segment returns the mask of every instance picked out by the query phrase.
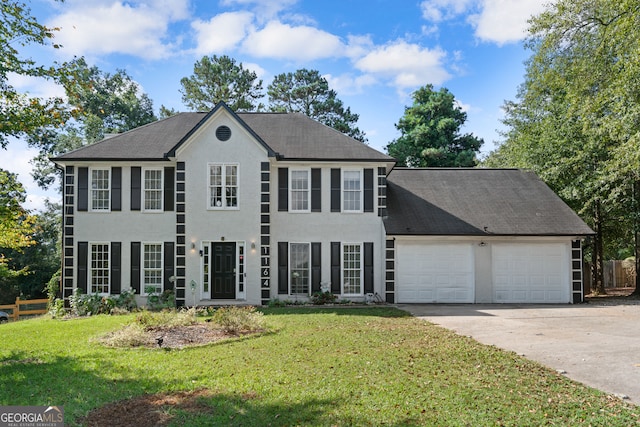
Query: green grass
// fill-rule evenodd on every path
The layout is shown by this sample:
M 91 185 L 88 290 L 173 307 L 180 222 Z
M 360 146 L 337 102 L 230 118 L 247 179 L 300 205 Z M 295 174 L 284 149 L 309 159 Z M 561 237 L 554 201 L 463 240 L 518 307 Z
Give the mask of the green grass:
M 572 381 L 552 371 L 509 352 L 483 345 L 412 317 L 398 309 L 377 308 L 303 308 L 264 309 L 265 319 L 272 332 L 253 337 L 244 337 L 202 347 L 178 350 L 105 348 L 96 342 L 95 338 L 132 321 L 134 316 L 99 316 L 68 321 L 35 319 L 0 326 L 2 345 L 0 352 L 0 405 L 64 405 L 66 423 L 73 425 L 91 410 L 109 403 L 145 394 L 208 389 L 213 393 L 200 402 L 209 410 L 196 413 L 168 407 L 175 425 L 209 426 L 214 425 L 394 426 L 433 425 L 459 426 L 498 425 L 513 426 L 566 425 L 619 426 L 640 425 L 639 409 Z

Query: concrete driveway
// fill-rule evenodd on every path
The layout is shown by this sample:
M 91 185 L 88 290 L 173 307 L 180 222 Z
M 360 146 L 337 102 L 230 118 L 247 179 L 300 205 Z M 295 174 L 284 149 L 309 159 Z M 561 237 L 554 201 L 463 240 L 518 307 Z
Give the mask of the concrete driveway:
M 504 305 L 500 304 L 480 305 L 399 304 L 398 307 L 418 317 L 452 330 L 461 335 L 470 336 L 479 342 L 515 352 L 556 370 L 564 371 L 568 377 L 592 387 L 620 397 L 627 396 L 632 403 L 640 404 L 640 305 Z

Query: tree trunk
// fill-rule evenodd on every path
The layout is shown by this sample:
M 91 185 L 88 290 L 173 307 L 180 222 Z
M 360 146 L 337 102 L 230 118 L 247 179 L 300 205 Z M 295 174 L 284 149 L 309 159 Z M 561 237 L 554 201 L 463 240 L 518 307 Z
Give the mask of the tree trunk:
M 596 234 L 594 238 L 594 245 L 592 257 L 592 271 L 594 288 L 592 292 L 596 295 L 605 295 L 606 293 L 604 286 L 604 271 L 603 248 L 602 221 L 600 200 L 597 200 L 594 209 L 594 225 Z

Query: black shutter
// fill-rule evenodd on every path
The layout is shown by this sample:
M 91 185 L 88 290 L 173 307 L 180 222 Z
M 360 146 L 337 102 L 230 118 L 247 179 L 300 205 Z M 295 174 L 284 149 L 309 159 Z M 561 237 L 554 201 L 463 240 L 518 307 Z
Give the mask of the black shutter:
M 174 167 L 164 167 L 164 211 L 174 211 L 174 206 L 175 184 L 174 186 L 175 178 L 175 171 Z
M 288 211 L 288 168 L 278 168 L 278 211 Z
M 88 211 L 88 167 L 78 167 L 78 200 L 77 211 Z
M 315 242 L 311 244 L 311 289 L 312 293 L 320 291 L 321 273 L 321 242 Z
M 288 242 L 278 242 L 278 294 L 284 295 L 288 294 Z
M 131 167 L 131 198 L 130 196 L 131 210 L 133 211 L 137 211 L 141 210 L 141 167 Z
M 364 169 L 364 212 L 374 212 L 374 169 Z
M 111 172 L 111 211 L 121 211 L 122 199 L 122 167 L 112 167 Z
M 311 212 L 321 212 L 321 169 L 317 168 L 313 168 L 311 171 Z
M 374 246 L 373 242 L 364 242 L 364 290 L 365 294 L 374 292 L 374 279 L 373 275 L 374 271 Z
M 87 269 L 88 261 L 88 242 L 78 242 L 78 249 L 77 282 L 77 287 L 81 292 L 86 294 L 87 292 L 88 268 Z
M 330 181 L 331 189 L 331 212 L 341 212 L 341 170 L 336 168 L 331 168 L 331 177 Z
M 174 276 L 174 242 L 164 242 L 164 252 L 163 256 L 164 260 L 163 264 L 164 266 L 164 290 L 173 290 L 173 283 L 170 279 Z
M 136 294 L 141 294 L 140 290 L 141 272 L 140 270 L 141 266 L 141 242 L 131 242 L 131 251 L 130 258 L 131 262 L 130 277 L 130 284 L 132 288 Z
M 340 267 L 341 261 L 341 246 L 340 242 L 331 242 L 331 258 L 330 262 L 331 270 L 331 292 L 335 294 L 341 294 L 341 271 Z
M 110 286 L 110 294 L 121 294 L 121 246 L 122 246 L 120 242 L 111 242 L 110 267 L 110 276 L 111 281 Z

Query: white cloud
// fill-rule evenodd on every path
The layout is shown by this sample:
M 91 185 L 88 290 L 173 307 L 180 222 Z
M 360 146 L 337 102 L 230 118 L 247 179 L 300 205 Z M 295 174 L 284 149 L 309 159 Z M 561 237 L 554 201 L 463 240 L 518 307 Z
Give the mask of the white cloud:
M 481 11 L 478 15 L 474 15 L 469 18 L 470 22 L 475 26 L 475 33 L 477 37 L 484 41 L 488 41 L 502 44 L 519 41 L 525 37 L 529 18 L 543 11 L 546 3 L 539 0 L 483 0 L 483 6 Z
M 271 19 L 283 10 L 287 9 L 297 3 L 299 0 L 224 0 L 220 3 L 224 6 L 234 6 L 251 7 L 257 16 L 267 20 Z
M 251 27 L 254 15 L 249 12 L 227 12 L 215 16 L 208 21 L 197 20 L 192 23 L 192 27 L 195 31 L 197 44 L 196 53 L 200 55 L 206 55 L 215 53 L 226 52 L 236 47 L 247 35 Z
M 7 79 L 9 84 L 23 93 L 28 93 L 30 96 L 40 98 L 47 99 L 56 97 L 66 99 L 66 95 L 63 87 L 51 81 L 46 79 L 12 73 L 7 73 Z
M 412 44 L 402 41 L 398 41 L 375 49 L 354 63 L 357 69 L 367 73 L 392 80 L 394 86 L 400 89 L 422 86 L 428 83 L 439 85 L 451 77 L 442 63 L 447 53 L 438 48 L 434 49 L 425 48 L 416 44 Z
M 61 54 L 70 56 L 77 55 L 121 53 L 133 55 L 148 59 L 158 59 L 170 56 L 173 45 L 163 40 L 167 36 L 169 23 L 188 17 L 188 0 L 155 0 L 147 2 L 93 1 L 71 1 L 61 14 L 54 17 L 46 25 L 61 28 L 56 37 L 56 41 L 63 45 L 64 49 L 59 50 Z
M 264 28 L 249 35 L 243 43 L 243 50 L 248 53 L 257 57 L 265 57 L 298 61 L 306 61 L 344 55 L 345 47 L 339 37 L 313 27 L 305 26 L 293 26 L 272 20 Z
M 469 7 L 473 4 L 475 0 L 425 0 L 420 5 L 420 10 L 421 8 L 423 18 L 428 21 L 438 23 L 450 19 L 467 11 Z
M 330 74 L 322 76 L 328 81 L 330 88 L 342 95 L 351 95 L 363 93 L 365 88 L 376 84 L 377 80 L 373 75 L 365 74 L 357 76 L 353 76 L 352 74 L 345 74 L 338 76 L 334 76 Z

